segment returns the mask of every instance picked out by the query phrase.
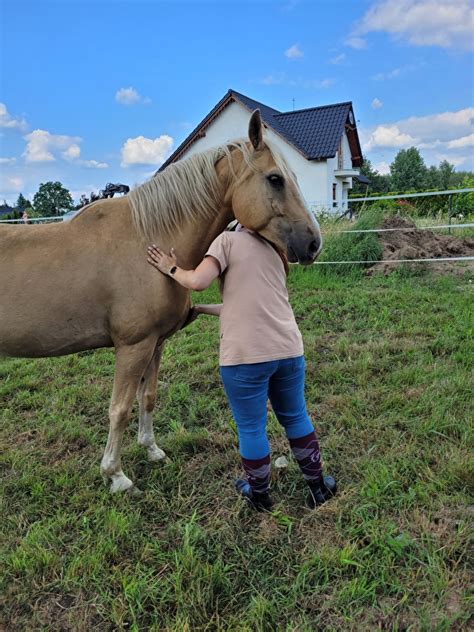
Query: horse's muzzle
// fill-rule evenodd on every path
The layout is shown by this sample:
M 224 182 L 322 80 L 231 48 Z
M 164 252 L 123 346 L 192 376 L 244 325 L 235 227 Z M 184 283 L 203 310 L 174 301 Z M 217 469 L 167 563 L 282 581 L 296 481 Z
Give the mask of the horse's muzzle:
M 308 265 L 312 264 L 321 251 L 322 247 L 322 239 L 319 231 L 309 234 L 306 230 L 304 234 L 292 233 L 288 242 L 287 251 L 288 249 L 288 260 L 292 263 L 299 263 L 303 265 Z

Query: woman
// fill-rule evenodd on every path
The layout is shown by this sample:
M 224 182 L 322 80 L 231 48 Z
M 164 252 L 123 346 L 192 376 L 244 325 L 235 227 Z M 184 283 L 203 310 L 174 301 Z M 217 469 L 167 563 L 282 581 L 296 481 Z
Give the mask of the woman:
M 312 508 L 322 504 L 336 493 L 336 483 L 331 476 L 323 476 L 319 444 L 306 410 L 304 395 L 304 362 L 302 338 L 289 303 L 286 282 L 288 267 L 287 258 L 271 244 L 255 233 L 241 227 L 235 232 L 225 231 L 214 240 L 201 263 L 193 270 L 185 270 L 179 267 L 173 249 L 169 256 L 153 245 L 148 248 L 148 262 L 186 288 L 199 291 L 207 288 L 219 276 L 223 304 L 194 306 L 195 313 L 220 316 L 220 373 L 238 430 L 240 454 L 247 479 L 237 479 L 235 488 L 257 510 L 270 510 L 273 504 L 269 491 L 270 465 L 270 448 L 266 433 L 267 403 L 268 397 L 279 422 L 284 428 L 292 450 L 310 490 L 307 503 Z

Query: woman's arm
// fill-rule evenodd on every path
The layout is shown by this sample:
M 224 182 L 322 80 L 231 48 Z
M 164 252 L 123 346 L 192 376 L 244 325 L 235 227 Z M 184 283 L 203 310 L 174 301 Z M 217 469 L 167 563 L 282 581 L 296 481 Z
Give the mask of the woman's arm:
M 220 316 L 220 314 L 223 304 L 198 304 L 193 306 L 196 313 L 199 314 L 203 314 L 216 316 Z
M 191 290 L 200 291 L 209 287 L 213 280 L 219 276 L 220 272 L 219 264 L 215 258 L 211 256 L 205 257 L 199 265 L 193 270 L 185 270 L 177 266 L 176 256 L 173 248 L 168 256 L 154 245 L 148 247 L 148 262 L 158 270 L 174 279 L 181 285 Z

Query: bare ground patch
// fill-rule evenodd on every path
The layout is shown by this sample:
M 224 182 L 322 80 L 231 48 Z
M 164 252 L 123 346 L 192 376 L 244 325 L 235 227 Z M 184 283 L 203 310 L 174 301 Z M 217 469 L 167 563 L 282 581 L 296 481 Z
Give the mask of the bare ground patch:
M 382 226 L 383 229 L 407 229 L 398 231 L 379 233 L 379 239 L 382 246 L 382 260 L 387 261 L 406 259 L 438 258 L 468 256 L 474 256 L 474 238 L 468 237 L 460 238 L 449 235 L 438 234 L 429 230 L 419 230 L 413 222 L 398 216 L 386 218 Z M 429 265 L 429 271 L 439 274 L 454 273 L 464 275 L 465 271 L 474 272 L 474 261 L 459 263 L 454 262 L 404 264 L 414 271 L 418 271 Z M 402 264 L 377 263 L 368 270 L 366 274 L 370 275 L 380 273 L 386 276 Z

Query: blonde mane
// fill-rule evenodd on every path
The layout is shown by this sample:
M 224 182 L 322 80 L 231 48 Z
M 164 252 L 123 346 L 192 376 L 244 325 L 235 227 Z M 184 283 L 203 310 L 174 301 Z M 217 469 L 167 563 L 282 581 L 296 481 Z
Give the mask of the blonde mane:
M 257 170 L 253 162 L 253 154 L 244 139 L 239 139 L 172 164 L 149 180 L 131 191 L 127 197 L 130 204 L 133 220 L 138 232 L 146 238 L 151 239 L 158 235 L 168 234 L 179 228 L 184 222 L 195 219 L 209 220 L 216 216 L 222 201 L 223 189 L 215 168 L 219 159 L 226 157 L 229 162 L 231 175 L 235 175 L 232 166 L 231 152 L 235 150 L 241 151 L 246 164 L 255 171 Z M 271 152 L 276 165 L 287 177 L 294 178 L 283 157 L 278 150 L 265 139 L 265 143 Z

